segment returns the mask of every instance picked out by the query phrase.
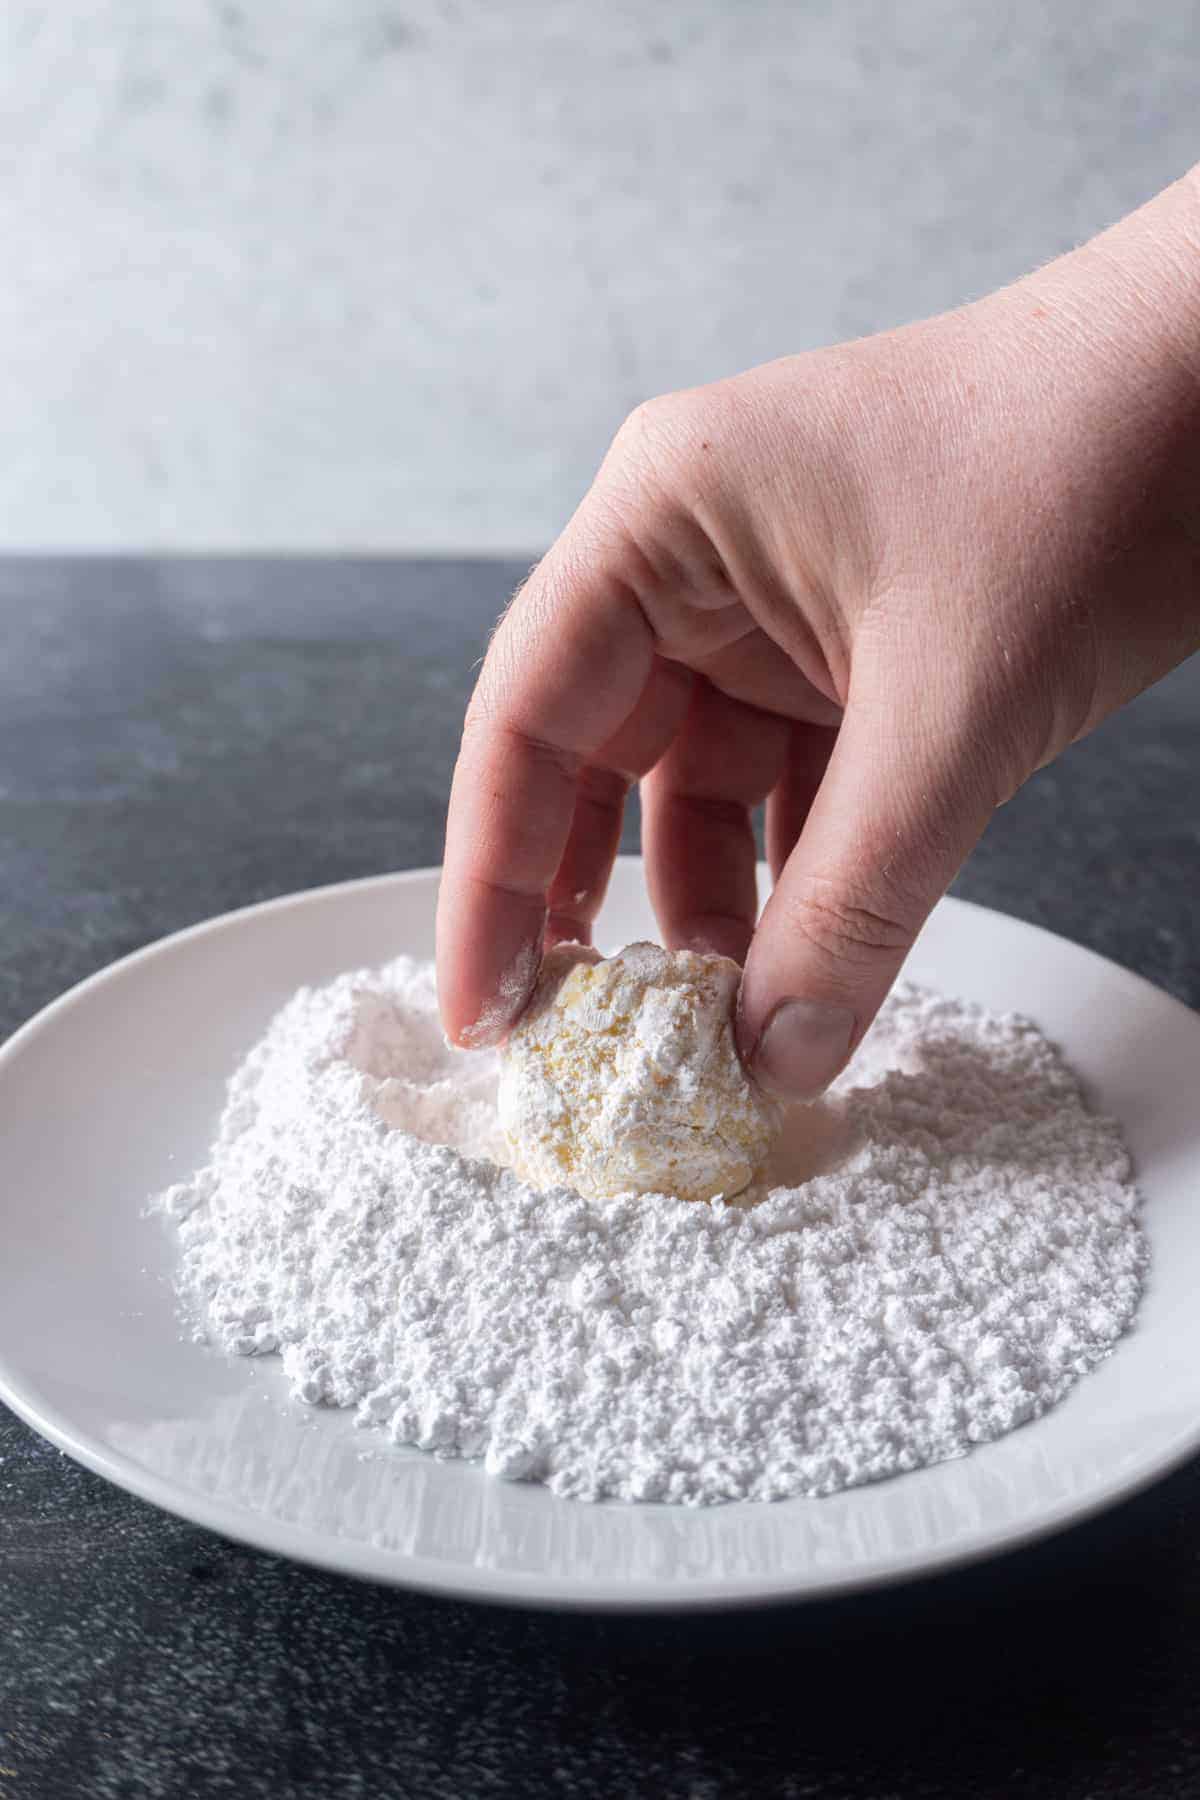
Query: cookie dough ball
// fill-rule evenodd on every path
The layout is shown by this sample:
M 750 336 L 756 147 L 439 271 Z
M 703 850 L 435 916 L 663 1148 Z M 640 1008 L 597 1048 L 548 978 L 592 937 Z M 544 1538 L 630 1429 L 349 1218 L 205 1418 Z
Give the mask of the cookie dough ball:
M 741 971 L 728 958 L 635 943 L 608 960 L 579 945 L 560 946 L 547 954 L 534 996 L 502 1053 L 498 1112 L 516 1171 L 537 1188 L 567 1185 L 590 1199 L 634 1192 L 666 1192 L 691 1200 L 734 1195 L 750 1184 L 774 1141 L 780 1122 L 780 1108 L 749 1083 L 736 1053 L 731 1016 Z

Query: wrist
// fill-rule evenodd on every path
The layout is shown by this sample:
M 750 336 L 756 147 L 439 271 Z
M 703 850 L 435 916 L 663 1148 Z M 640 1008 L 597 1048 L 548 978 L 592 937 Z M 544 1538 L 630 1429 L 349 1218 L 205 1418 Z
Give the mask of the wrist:
M 1050 748 L 1057 750 L 1191 652 L 1200 640 L 1200 362 L 1200 174 L 1197 169 L 1107 232 L 979 305 L 998 353 L 999 382 L 1023 461 L 1015 484 L 1023 503 L 1021 541 L 1030 545 L 1045 617 L 1060 620 L 1073 661 L 1078 651 L 1095 669 L 1092 695 L 1070 732 L 1060 726 Z
M 1066 433 L 1072 477 L 1082 500 L 1094 492 L 1105 513 L 1118 518 L 1132 508 L 1165 516 L 1181 494 L 1192 495 L 1200 474 L 1200 171 L 1198 167 L 1112 228 L 993 298 L 1005 316 L 1012 355 L 1025 363 L 1027 379 L 1044 393 L 1048 425 Z

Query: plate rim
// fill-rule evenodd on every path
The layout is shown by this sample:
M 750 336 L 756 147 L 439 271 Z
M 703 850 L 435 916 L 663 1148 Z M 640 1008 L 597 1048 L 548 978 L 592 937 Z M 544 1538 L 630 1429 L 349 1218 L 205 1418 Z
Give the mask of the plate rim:
M 1068 1497 L 1025 1523 L 977 1529 L 944 1550 L 875 1559 L 850 1569 L 816 1571 L 800 1585 L 795 1576 L 701 1577 L 673 1586 L 666 1580 L 641 1577 L 618 1591 L 590 1577 L 579 1579 L 537 1571 L 510 1571 L 438 1563 L 432 1559 L 342 1538 L 203 1494 L 146 1468 L 83 1432 L 20 1375 L 0 1343 L 0 1399 L 29 1427 L 87 1469 L 175 1517 L 237 1543 L 346 1576 L 443 1597 L 541 1610 L 622 1613 L 717 1611 L 810 1603 L 915 1582 L 1011 1553 L 1085 1522 L 1144 1491 L 1176 1469 L 1200 1449 L 1200 1416 L 1132 1471 L 1111 1476 L 1082 1498 Z M 254 915 L 326 903 L 343 893 L 439 881 L 442 869 L 435 865 L 353 878 L 267 898 L 194 923 L 129 952 L 86 977 L 40 1008 L 0 1044 L 0 1080 L 28 1043 L 56 1025 L 61 1016 L 125 973 L 196 940 L 228 931 Z M 946 896 L 938 907 L 996 917 L 1082 956 L 1200 1028 L 1200 1013 L 1134 971 L 1048 928 L 956 896 Z M 641 863 L 640 856 L 625 854 L 617 862 L 632 867 Z M 605 1510 L 619 1510 L 621 1502 L 601 1502 Z

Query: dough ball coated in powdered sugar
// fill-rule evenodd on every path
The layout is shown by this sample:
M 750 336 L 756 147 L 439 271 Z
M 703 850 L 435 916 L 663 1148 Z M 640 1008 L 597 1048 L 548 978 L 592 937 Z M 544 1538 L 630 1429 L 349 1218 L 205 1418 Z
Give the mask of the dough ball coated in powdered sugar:
M 636 942 L 608 960 L 581 945 L 564 945 L 548 952 L 532 999 L 503 1050 L 498 1100 L 500 1119 L 517 1173 L 539 1189 L 565 1185 L 594 1200 L 630 1192 L 663 1192 L 698 1200 L 738 1194 L 753 1180 L 779 1132 L 780 1109 L 749 1082 L 736 1053 L 731 1016 L 741 972 L 731 959 Z

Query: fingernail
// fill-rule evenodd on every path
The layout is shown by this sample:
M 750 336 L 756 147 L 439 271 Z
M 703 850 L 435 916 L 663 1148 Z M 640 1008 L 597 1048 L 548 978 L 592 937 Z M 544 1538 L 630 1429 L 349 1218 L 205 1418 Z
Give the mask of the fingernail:
M 460 1035 L 465 1047 L 481 1049 L 498 1045 L 507 1034 L 528 1001 L 536 982 L 541 958 L 541 932 L 537 938 L 521 946 L 507 969 L 502 975 L 494 998 L 485 1005 L 475 1022 L 463 1029 Z
M 852 1011 L 841 1006 L 790 998 L 779 1003 L 770 1014 L 751 1059 L 751 1073 L 763 1088 L 780 1098 L 808 1100 L 817 1097 L 839 1071 L 848 1056 L 855 1021 Z

